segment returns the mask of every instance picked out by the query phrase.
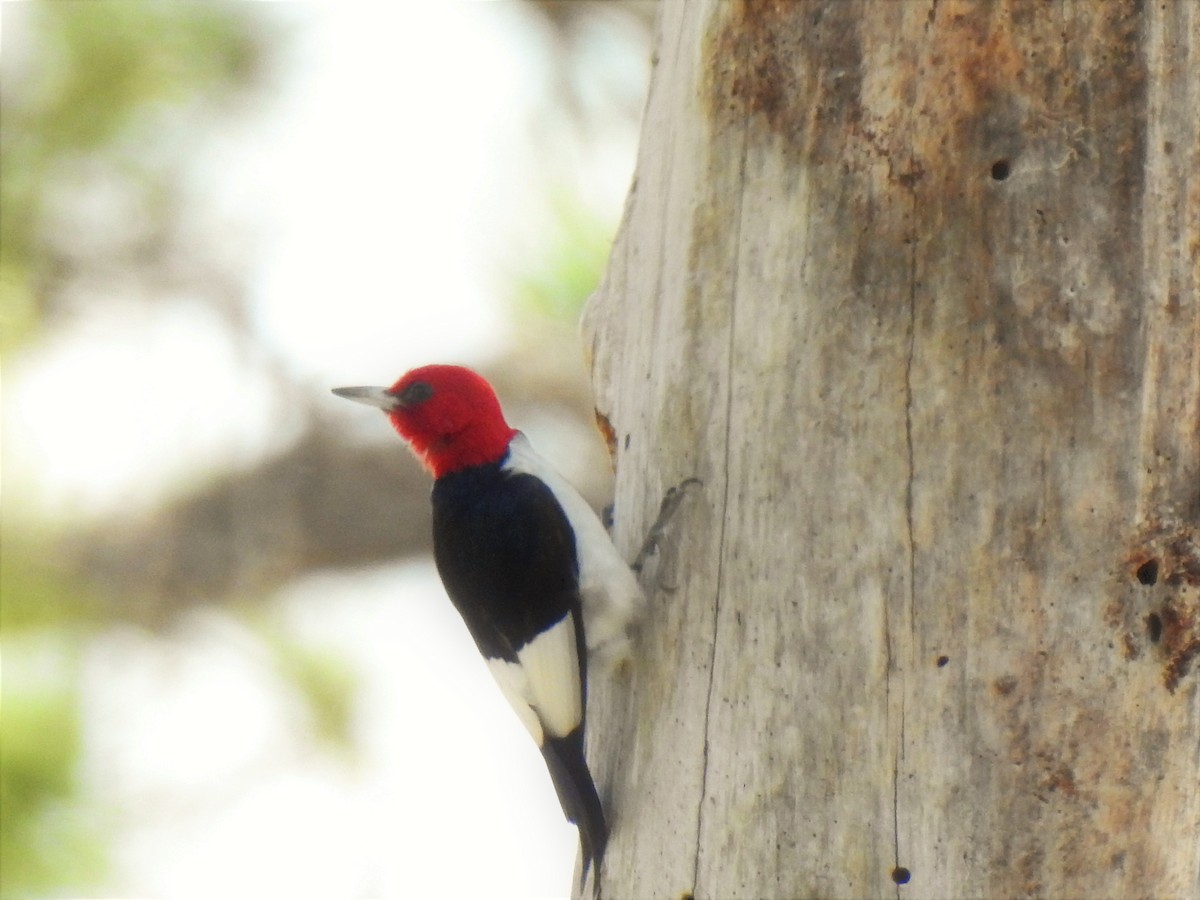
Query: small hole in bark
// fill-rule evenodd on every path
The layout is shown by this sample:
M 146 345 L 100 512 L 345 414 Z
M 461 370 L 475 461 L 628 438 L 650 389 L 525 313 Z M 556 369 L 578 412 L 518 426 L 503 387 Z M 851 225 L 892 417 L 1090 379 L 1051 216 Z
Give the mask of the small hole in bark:
M 907 884 L 911 878 L 911 873 L 906 867 L 899 866 L 892 870 L 891 877 L 893 882 L 899 885 Z
M 1161 617 L 1156 613 L 1151 612 L 1146 619 L 1149 638 L 1152 643 L 1156 643 L 1161 639 L 1163 625 Z
M 949 656 L 942 655 L 937 658 L 937 665 L 939 668 L 944 666 L 948 664 L 949 660 Z
M 1010 172 L 1010 165 L 1007 160 L 1003 159 L 995 161 L 991 168 L 991 176 L 993 180 L 1000 181 L 1006 180 L 1009 176 Z
M 1152 558 L 1138 567 L 1135 574 L 1137 579 L 1142 585 L 1151 586 L 1156 584 L 1158 577 L 1158 560 Z
M 694 900 L 694 894 L 691 892 L 685 892 L 681 895 L 680 900 Z
M 630 448 L 631 435 L 627 433 L 624 438 L 624 449 L 627 450 Z

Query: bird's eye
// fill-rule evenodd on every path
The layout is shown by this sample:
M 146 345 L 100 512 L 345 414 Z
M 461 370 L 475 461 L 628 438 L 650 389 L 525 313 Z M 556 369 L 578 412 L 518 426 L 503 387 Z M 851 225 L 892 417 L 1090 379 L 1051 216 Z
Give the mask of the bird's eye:
M 397 397 L 404 407 L 411 407 L 423 403 L 432 397 L 434 392 L 433 388 L 428 382 L 420 381 L 415 381 L 404 388 Z

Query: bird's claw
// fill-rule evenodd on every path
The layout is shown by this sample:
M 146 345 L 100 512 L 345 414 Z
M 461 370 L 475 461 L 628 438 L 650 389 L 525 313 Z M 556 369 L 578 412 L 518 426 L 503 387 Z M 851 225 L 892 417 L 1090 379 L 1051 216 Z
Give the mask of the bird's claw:
M 669 489 L 664 495 L 657 518 L 647 533 L 641 548 L 630 567 L 634 572 L 639 574 L 650 556 L 656 551 L 667 526 L 677 510 L 689 487 L 702 486 L 703 482 L 698 478 L 690 477 Z

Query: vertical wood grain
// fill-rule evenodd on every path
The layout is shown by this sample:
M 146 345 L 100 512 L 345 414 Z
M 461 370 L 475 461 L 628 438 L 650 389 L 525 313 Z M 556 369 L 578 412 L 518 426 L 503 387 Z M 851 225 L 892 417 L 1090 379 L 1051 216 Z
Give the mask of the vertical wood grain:
M 610 897 L 991 896 L 1191 897 L 1200 893 L 1200 186 L 1200 14 L 1192 3 L 666 2 L 635 183 L 605 280 L 584 317 L 600 413 L 614 429 L 620 541 L 632 549 L 667 486 L 693 474 L 706 482 L 672 534 L 633 666 L 595 687 L 590 730 L 615 829 L 602 886 Z

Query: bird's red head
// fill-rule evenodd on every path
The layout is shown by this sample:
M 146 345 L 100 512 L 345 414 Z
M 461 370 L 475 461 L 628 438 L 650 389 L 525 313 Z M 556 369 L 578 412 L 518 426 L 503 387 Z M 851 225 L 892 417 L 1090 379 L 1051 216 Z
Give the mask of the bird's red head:
M 382 407 L 397 431 L 436 478 L 468 467 L 495 462 L 503 458 L 511 439 L 518 432 L 507 424 L 494 390 L 482 376 L 467 368 L 447 365 L 429 365 L 409 371 L 389 388 L 339 388 L 334 393 Z

